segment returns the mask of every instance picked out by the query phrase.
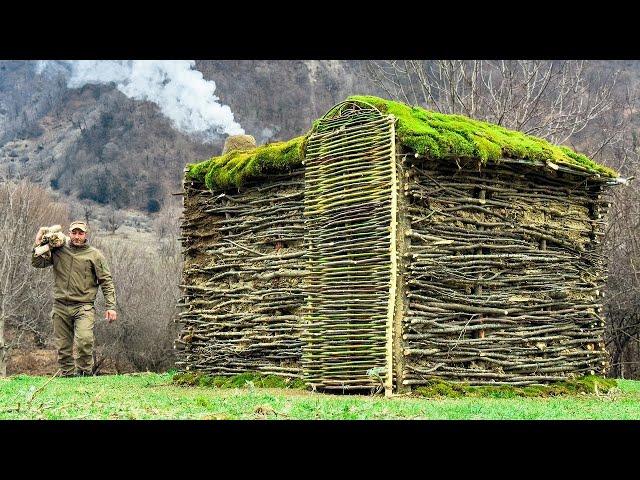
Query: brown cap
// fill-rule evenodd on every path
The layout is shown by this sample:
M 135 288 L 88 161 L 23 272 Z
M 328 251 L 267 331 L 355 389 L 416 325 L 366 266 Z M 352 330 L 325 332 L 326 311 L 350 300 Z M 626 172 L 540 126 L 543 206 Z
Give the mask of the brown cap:
M 70 224 L 69 229 L 70 233 L 73 229 L 79 229 L 83 231 L 83 232 L 87 232 L 88 228 L 86 223 L 83 221 L 75 221 Z

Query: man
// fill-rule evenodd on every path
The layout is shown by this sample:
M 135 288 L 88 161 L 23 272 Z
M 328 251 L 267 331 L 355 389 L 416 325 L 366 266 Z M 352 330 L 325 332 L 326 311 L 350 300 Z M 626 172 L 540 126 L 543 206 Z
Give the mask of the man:
M 101 252 L 87 243 L 88 225 L 82 221 L 73 221 L 69 227 L 70 238 L 67 238 L 64 245 L 39 256 L 32 254 L 32 266 L 39 268 L 53 266 L 54 278 L 54 302 L 52 316 L 55 342 L 58 354 L 58 361 L 62 376 L 92 376 L 94 335 L 93 331 L 95 310 L 93 305 L 99 285 L 102 289 L 107 309 L 105 315 L 109 323 L 116 320 L 117 316 L 115 309 L 116 302 L 114 285 L 106 260 Z M 36 247 L 40 243 L 45 230 L 40 228 L 35 240 Z M 73 348 L 74 343 L 77 353 L 74 366 Z

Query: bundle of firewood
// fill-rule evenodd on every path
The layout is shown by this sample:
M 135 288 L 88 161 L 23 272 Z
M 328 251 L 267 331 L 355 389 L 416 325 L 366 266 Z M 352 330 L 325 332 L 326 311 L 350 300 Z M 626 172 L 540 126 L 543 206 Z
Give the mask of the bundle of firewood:
M 60 225 L 54 225 L 50 227 L 42 227 L 39 232 L 41 235 L 41 239 L 34 251 L 35 254 L 39 256 L 45 254 L 55 248 L 63 246 L 66 240 L 66 236 L 62 233 L 62 229 Z

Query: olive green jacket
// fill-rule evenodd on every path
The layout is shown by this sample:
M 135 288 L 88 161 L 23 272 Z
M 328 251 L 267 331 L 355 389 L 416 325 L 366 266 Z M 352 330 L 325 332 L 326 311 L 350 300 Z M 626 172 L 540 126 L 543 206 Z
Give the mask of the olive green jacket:
M 49 254 L 41 256 L 32 255 L 31 264 L 38 269 L 53 266 L 54 276 L 54 290 L 53 295 L 55 300 L 74 303 L 94 303 L 99 285 L 102 289 L 107 310 L 115 310 L 116 304 L 115 290 L 110 271 L 107 263 L 102 253 L 97 249 L 85 243 L 82 247 L 75 247 L 68 238 L 63 246 L 52 250 Z

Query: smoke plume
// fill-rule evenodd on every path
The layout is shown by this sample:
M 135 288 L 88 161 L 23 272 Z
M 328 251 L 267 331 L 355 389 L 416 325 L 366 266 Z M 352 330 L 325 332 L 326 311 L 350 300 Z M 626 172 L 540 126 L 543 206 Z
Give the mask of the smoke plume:
M 88 84 L 98 84 L 115 83 L 117 89 L 128 97 L 133 99 L 153 102 L 160 107 L 161 112 L 173 122 L 175 128 L 190 135 L 194 135 L 207 141 L 212 141 L 220 134 L 234 135 L 246 133 L 236 121 L 229 107 L 218 102 L 219 98 L 214 95 L 216 87 L 215 82 L 204 79 L 202 73 L 194 69 L 195 61 L 181 60 L 174 61 L 142 60 L 123 61 L 119 60 L 75 60 L 73 61 L 38 61 L 36 68 L 38 74 L 48 74 L 63 75 L 67 78 L 67 88 L 78 88 Z

